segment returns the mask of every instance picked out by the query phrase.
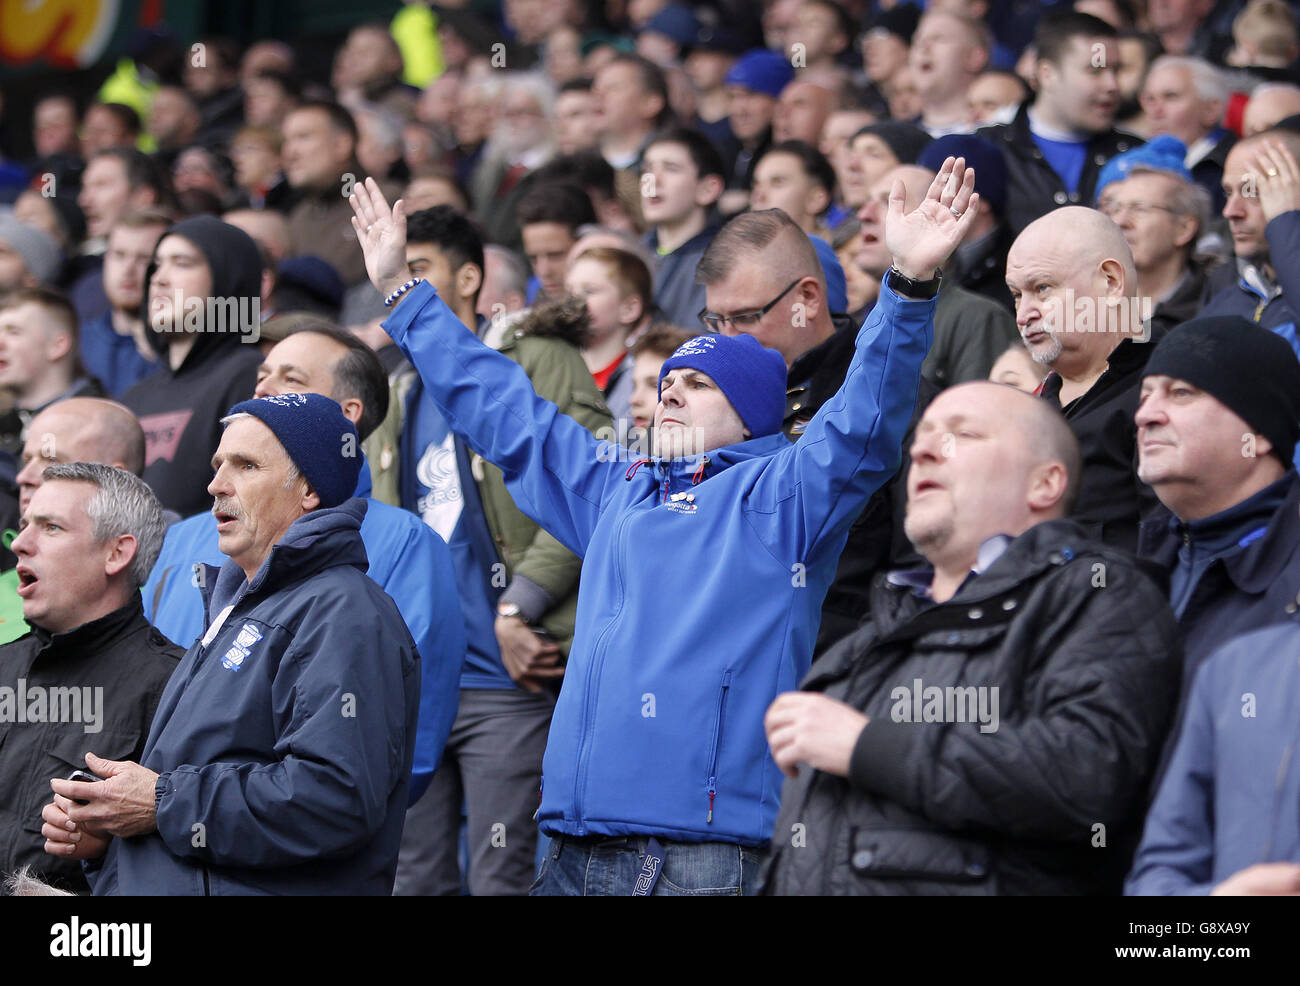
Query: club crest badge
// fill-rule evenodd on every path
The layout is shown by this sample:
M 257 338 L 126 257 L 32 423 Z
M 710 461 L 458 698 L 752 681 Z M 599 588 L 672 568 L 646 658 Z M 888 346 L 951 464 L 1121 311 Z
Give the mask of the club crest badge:
M 245 659 L 249 656 L 251 648 L 255 643 L 263 638 L 263 634 L 257 627 L 250 623 L 245 623 L 237 635 L 235 641 L 222 658 L 222 667 L 228 670 L 239 671 Z

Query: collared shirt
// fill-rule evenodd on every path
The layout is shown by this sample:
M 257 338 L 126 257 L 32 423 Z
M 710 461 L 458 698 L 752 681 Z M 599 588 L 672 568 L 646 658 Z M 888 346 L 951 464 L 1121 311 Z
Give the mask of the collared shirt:
M 996 534 L 984 540 L 978 548 L 976 561 L 969 574 L 957 591 L 963 590 L 970 580 L 983 574 L 1003 555 L 1014 539 L 1008 534 Z M 924 569 L 897 570 L 888 574 L 887 578 L 892 584 L 910 588 L 917 597 L 932 600 L 931 587 L 934 575 L 933 567 Z

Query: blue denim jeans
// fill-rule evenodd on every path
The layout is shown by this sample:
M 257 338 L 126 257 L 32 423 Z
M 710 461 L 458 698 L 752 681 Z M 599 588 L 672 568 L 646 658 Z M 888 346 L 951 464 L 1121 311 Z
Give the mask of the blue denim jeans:
M 632 894 L 649 837 L 552 837 L 529 894 L 538 896 L 628 896 Z M 757 890 L 760 869 L 768 854 L 766 849 L 727 843 L 683 843 L 660 839 L 664 854 L 663 868 L 652 894 L 656 896 L 754 895 Z

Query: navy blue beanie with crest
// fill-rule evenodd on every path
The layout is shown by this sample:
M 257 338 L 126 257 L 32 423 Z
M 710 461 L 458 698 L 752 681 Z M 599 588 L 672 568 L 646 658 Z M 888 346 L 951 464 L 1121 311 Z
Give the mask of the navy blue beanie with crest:
M 357 430 L 334 400 L 315 393 L 286 393 L 243 401 L 230 409 L 229 415 L 246 413 L 259 419 L 273 432 L 291 459 L 320 498 L 321 507 L 336 507 L 355 495 L 363 459 Z
M 780 431 L 784 420 L 787 372 L 784 360 L 777 351 L 764 347 L 751 335 L 741 334 L 736 336 L 710 335 L 697 336 L 684 343 L 663 363 L 659 377 L 659 392 L 661 397 L 663 376 L 674 367 L 696 369 L 708 375 L 717 384 L 754 438 L 762 437 Z

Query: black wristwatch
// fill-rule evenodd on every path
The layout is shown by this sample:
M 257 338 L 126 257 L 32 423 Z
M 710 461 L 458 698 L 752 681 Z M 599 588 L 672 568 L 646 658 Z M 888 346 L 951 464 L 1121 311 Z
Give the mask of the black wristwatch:
M 887 275 L 887 283 L 892 290 L 899 294 L 913 299 L 924 300 L 936 297 L 939 291 L 943 273 L 937 269 L 933 278 L 926 280 L 918 280 L 910 278 L 903 274 L 895 267 L 891 266 Z

